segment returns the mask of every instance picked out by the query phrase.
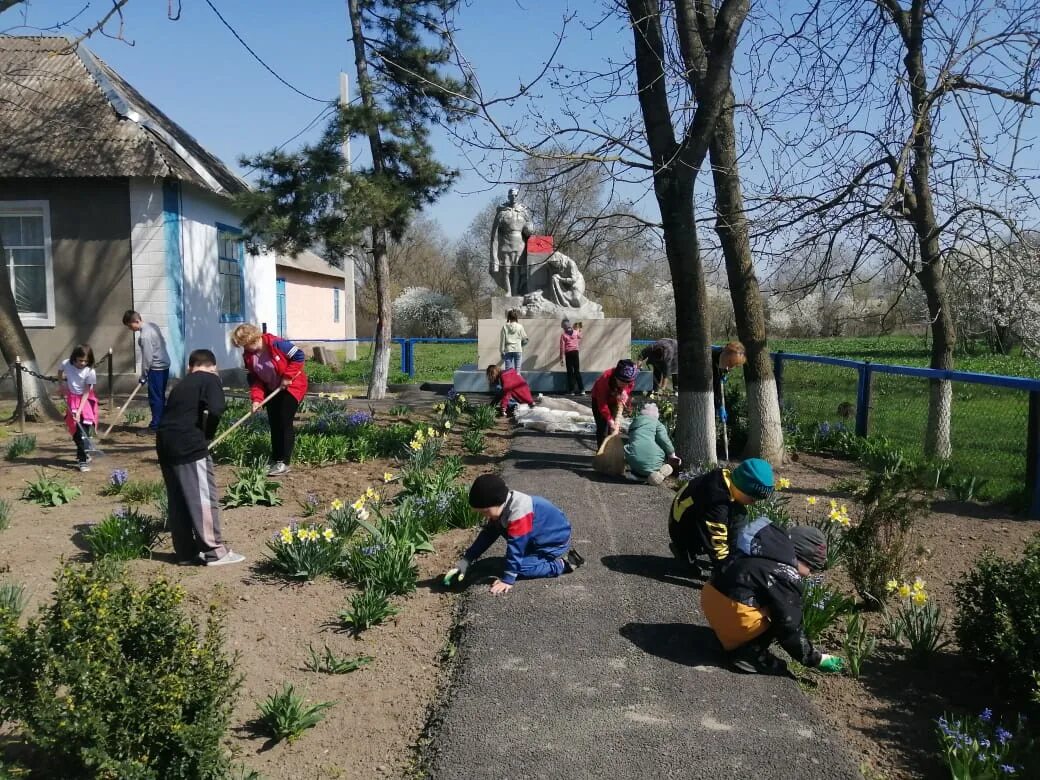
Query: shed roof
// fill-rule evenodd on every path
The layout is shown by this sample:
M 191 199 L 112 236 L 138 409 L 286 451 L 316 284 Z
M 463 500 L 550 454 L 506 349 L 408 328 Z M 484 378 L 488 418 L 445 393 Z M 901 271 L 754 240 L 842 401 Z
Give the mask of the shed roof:
M 29 37 L 0 35 L 0 177 L 25 178 L 56 177 L 169 177 L 191 183 L 221 195 L 232 195 L 248 190 L 246 182 L 83 45 L 64 37 Z

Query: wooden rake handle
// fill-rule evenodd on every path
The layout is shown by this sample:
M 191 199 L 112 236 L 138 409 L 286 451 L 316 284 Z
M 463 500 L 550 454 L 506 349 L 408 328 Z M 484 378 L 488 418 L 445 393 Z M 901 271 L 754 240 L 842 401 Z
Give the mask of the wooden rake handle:
M 99 438 L 104 438 L 108 437 L 114 427 L 121 419 L 125 411 L 136 395 L 144 384 L 138 383 L 129 396 L 126 401 L 118 411 L 112 422 L 105 431 Z
M 262 408 L 276 395 L 284 389 L 282 387 L 278 387 L 264 398 L 255 411 L 251 409 L 231 426 L 208 445 L 208 449 L 211 450 L 253 415 Z

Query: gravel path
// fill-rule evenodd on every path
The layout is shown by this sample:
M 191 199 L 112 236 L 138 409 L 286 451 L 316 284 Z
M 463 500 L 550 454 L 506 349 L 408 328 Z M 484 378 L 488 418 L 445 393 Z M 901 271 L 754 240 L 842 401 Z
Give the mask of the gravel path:
M 831 740 L 820 718 L 792 680 L 736 675 L 719 667 L 720 651 L 700 612 L 698 584 L 681 577 L 668 552 L 665 524 L 671 491 L 639 484 L 604 481 L 589 469 L 591 441 L 573 436 L 517 433 L 503 477 L 514 488 L 544 496 L 563 508 L 574 526 L 575 547 L 587 558 L 583 569 L 556 580 L 522 581 L 506 597 L 490 596 L 486 585 L 501 568 L 501 541 L 470 574 L 457 677 L 429 752 L 431 777 L 447 780 L 548 778 L 789 778 L 831 780 L 860 777 L 851 759 Z

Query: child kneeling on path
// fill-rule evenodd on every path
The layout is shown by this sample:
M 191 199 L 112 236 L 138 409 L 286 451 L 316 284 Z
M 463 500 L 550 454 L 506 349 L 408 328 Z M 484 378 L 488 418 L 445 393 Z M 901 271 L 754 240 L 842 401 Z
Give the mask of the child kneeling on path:
M 213 352 L 207 349 L 199 349 L 192 352 L 189 358 L 188 374 L 170 394 L 159 425 L 156 447 L 168 498 L 169 525 L 173 544 L 179 565 L 203 564 L 210 566 L 238 563 L 245 560 L 244 556 L 234 552 L 223 542 L 220 515 L 213 463 L 208 451 L 208 443 L 214 436 L 226 403 Z
M 491 584 L 491 593 L 497 595 L 509 592 L 518 578 L 528 579 L 554 577 L 573 571 L 584 563 L 584 558 L 571 547 L 571 526 L 563 512 L 545 498 L 510 490 L 499 476 L 492 474 L 478 476 L 469 490 L 469 504 L 488 521 L 474 542 L 444 578 L 444 584 L 449 585 L 454 577 L 461 582 L 470 566 L 501 536 L 505 536 L 507 548 L 504 573 Z
M 695 478 L 676 494 L 672 504 L 668 525 L 671 552 L 680 560 L 690 563 L 698 554 L 707 554 L 713 570 L 718 570 L 729 555 L 732 541 L 741 526 L 746 523 L 747 506 L 757 501 L 769 498 L 774 488 L 773 469 L 767 461 L 757 458 L 744 460 L 735 470 L 719 468 Z
M 645 404 L 639 414 L 631 423 L 628 433 L 628 444 L 624 447 L 625 459 L 629 469 L 634 476 L 645 479 L 650 484 L 656 486 L 662 484 L 665 478 L 673 473 L 673 464 L 678 465 L 681 461 L 675 454 L 675 449 L 669 437 L 666 426 L 659 421 L 659 409 L 655 403 Z
M 501 369 L 495 365 L 489 365 L 486 370 L 486 378 L 490 387 L 496 395 L 495 401 L 499 406 L 499 416 L 504 416 L 512 413 L 510 407 L 519 403 L 524 403 L 533 408 L 534 402 L 529 385 L 517 371 L 511 368 Z
M 827 541 L 819 529 L 808 526 L 795 527 L 787 534 L 764 517 L 759 517 L 740 531 L 735 542 L 736 549 L 732 560 L 705 585 L 701 594 L 701 605 L 706 618 L 726 652 L 729 666 L 737 671 L 748 673 L 787 674 L 787 664 L 770 653 L 768 648 L 775 639 L 793 659 L 804 665 L 826 672 L 841 672 L 844 666 L 844 658 L 820 653 L 805 635 L 802 612 L 803 578 L 826 567 Z

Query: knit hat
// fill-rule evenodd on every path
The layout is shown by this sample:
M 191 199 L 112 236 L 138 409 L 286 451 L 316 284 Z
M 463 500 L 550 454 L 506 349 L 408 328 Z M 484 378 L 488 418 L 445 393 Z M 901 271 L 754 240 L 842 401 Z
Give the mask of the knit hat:
M 730 478 L 733 485 L 743 493 L 753 499 L 758 500 L 766 499 L 772 494 L 774 487 L 774 477 L 771 465 L 765 460 L 758 458 L 751 458 L 744 461 L 735 469 L 731 473 Z
M 476 478 L 469 491 L 469 505 L 475 509 L 484 509 L 501 506 L 505 503 L 509 492 L 505 482 L 498 476 L 494 474 L 485 474 Z
M 638 374 L 638 369 L 633 361 L 629 359 L 621 359 L 616 365 L 613 376 L 617 378 L 618 380 L 627 384 L 634 382 Z
M 789 530 L 789 536 L 794 547 L 796 557 L 815 571 L 821 571 L 826 567 L 827 548 L 827 541 L 822 531 L 816 527 L 808 526 L 797 526 Z
M 655 403 L 648 403 L 643 406 L 640 413 L 643 415 L 657 419 L 659 418 L 659 409 Z
M 561 327 L 565 329 L 569 329 L 571 326 L 571 321 L 567 318 L 563 318 L 561 322 Z

